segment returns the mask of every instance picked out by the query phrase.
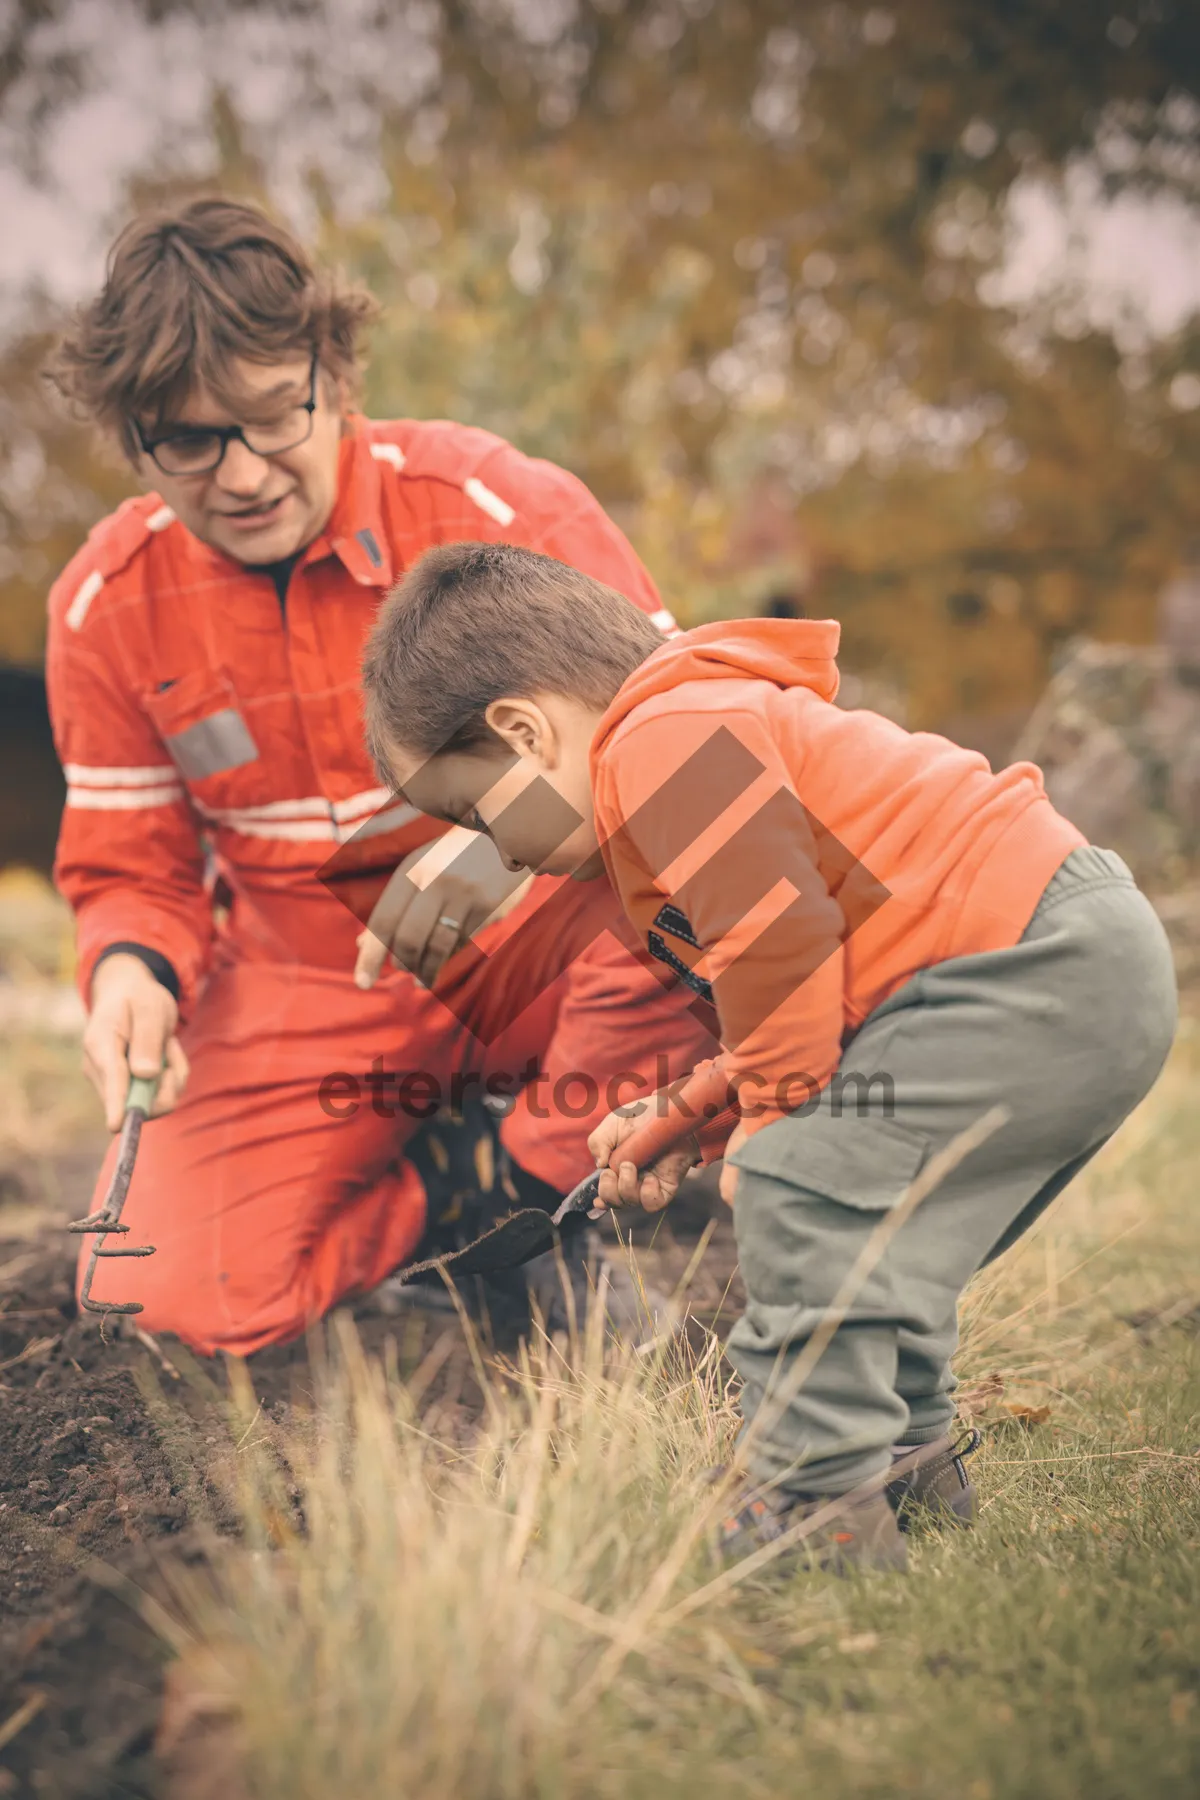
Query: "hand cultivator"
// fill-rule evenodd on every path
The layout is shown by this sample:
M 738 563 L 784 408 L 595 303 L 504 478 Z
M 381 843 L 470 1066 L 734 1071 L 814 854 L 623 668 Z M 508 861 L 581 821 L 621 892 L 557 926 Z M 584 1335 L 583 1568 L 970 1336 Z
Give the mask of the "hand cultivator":
M 159 1078 L 133 1077 L 130 1083 L 116 1164 L 103 1205 L 99 1210 L 67 1226 L 68 1231 L 77 1235 L 95 1234 L 96 1239 L 89 1257 L 79 1297 L 80 1306 L 85 1311 L 101 1315 L 101 1331 L 110 1315 L 136 1315 L 144 1310 L 140 1302 L 97 1302 L 91 1298 L 91 1286 L 100 1258 L 145 1257 L 155 1253 L 155 1246 L 103 1248 L 103 1238 L 110 1234 L 127 1234 L 131 1227 L 119 1222 L 135 1164 L 142 1126 L 150 1114 Z

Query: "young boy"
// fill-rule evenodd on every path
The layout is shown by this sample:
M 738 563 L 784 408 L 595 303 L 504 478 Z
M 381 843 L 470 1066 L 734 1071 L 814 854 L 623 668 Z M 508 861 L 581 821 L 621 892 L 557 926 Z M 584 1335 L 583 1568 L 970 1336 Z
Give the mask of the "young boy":
M 742 1114 L 726 1146 L 721 1192 L 732 1204 L 747 1308 L 728 1340 L 746 1422 L 739 1460 L 749 1474 L 719 1532 L 726 1555 L 738 1558 L 795 1527 L 809 1554 L 829 1566 L 903 1567 L 902 1525 L 916 1503 L 969 1523 L 974 1497 L 952 1436 L 956 1302 L 969 1277 L 1023 1233 L 1149 1091 L 1166 1057 L 1177 1021 L 1173 965 L 1160 923 L 1116 854 L 1092 847 L 1052 807 L 1032 764 L 991 772 L 983 756 L 869 713 L 836 708 L 838 625 L 827 621 L 739 620 L 705 626 L 668 642 L 615 592 L 548 558 L 513 546 L 458 543 L 429 551 L 382 608 L 364 664 L 368 737 L 379 767 L 421 809 L 490 834 L 510 866 L 589 880 L 605 870 L 648 951 L 717 1011 L 725 1076 Z M 926 1196 L 857 1285 L 842 1323 L 802 1382 L 788 1379 L 868 1239 L 934 1154 L 1000 1102 L 1009 1116 Z M 618 1152 L 639 1121 L 615 1112 L 591 1136 L 605 1204 L 665 1205 L 702 1147 L 684 1119 L 679 1144 L 641 1172 Z

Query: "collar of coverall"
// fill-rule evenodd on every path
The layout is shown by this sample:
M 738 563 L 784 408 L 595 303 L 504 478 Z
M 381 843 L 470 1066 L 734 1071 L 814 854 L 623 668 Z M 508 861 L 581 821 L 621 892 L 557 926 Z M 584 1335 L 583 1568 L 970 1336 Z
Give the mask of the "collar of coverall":
M 364 429 L 366 421 L 354 413 L 348 417 L 348 430 L 340 444 L 337 495 L 329 521 L 315 540 L 301 553 L 300 566 L 306 566 L 334 554 L 357 583 L 384 588 L 390 587 L 393 581 L 392 559 L 382 514 L 380 461 L 371 454 L 370 441 Z

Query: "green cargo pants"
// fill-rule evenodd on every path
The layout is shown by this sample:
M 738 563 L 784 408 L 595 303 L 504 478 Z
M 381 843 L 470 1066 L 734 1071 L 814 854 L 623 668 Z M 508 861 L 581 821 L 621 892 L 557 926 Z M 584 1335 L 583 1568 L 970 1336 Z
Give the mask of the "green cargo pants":
M 1176 988 L 1169 946 L 1156 915 L 1116 853 L 1089 847 L 1075 850 L 1050 882 L 1022 939 L 1010 949 L 952 959 L 919 972 L 870 1015 L 844 1051 L 836 1077 L 809 1109 L 766 1126 L 731 1158 L 740 1171 L 733 1217 L 748 1305 L 729 1339 L 728 1354 L 743 1384 L 744 1459 L 754 1477 L 800 1494 L 841 1493 L 887 1468 L 892 1446 L 926 1443 L 945 1432 L 952 1418 L 958 1297 L 971 1276 L 1027 1229 L 1150 1090 L 1167 1056 L 1177 1023 Z M 884 1211 L 896 1204 L 928 1158 L 999 1101 L 1013 1116 L 918 1205 L 866 1279 L 836 1334 L 797 1392 L 787 1375 Z

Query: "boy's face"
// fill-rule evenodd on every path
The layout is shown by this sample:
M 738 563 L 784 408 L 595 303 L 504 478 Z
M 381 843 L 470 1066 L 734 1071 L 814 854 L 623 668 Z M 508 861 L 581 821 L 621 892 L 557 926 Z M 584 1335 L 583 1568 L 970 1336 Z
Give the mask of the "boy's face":
M 509 870 L 587 878 L 600 872 L 587 755 L 598 716 L 576 702 L 545 696 L 536 701 L 502 701 L 489 708 L 489 721 L 502 739 L 495 750 L 482 748 L 421 758 L 396 745 L 388 756 L 395 781 L 411 804 L 432 815 L 490 835 Z
M 296 554 L 319 535 L 331 515 L 336 498 L 343 410 L 338 386 L 304 352 L 268 366 L 239 359 L 231 368 L 230 386 L 245 397 L 244 404 L 232 413 L 202 388 L 194 390 L 176 417 L 153 426 L 141 421 L 145 436 L 169 465 L 189 457 L 204 461 L 203 427 L 244 426 L 253 443 L 285 442 L 306 431 L 304 440 L 275 454 L 258 454 L 237 438 L 227 442 L 217 468 L 198 473 L 170 473 L 148 454 L 138 457 L 137 470 L 146 486 L 158 492 L 188 530 L 221 553 L 249 566 L 277 563 Z M 174 430 L 185 456 L 160 441 Z

